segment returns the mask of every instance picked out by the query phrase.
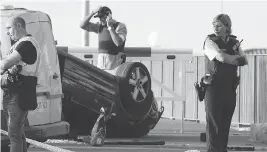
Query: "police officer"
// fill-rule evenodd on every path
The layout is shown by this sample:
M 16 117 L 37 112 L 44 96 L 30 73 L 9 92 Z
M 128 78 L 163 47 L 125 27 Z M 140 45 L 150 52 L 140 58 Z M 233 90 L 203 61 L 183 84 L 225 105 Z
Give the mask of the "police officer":
M 113 19 L 111 9 L 105 6 L 103 6 L 98 8 L 90 14 L 81 22 L 80 27 L 85 30 L 89 32 L 93 32 L 98 34 L 98 41 L 99 53 L 97 63 L 97 67 L 104 70 L 108 71 L 112 70 L 116 68 L 125 61 L 125 57 L 124 53 L 123 55 L 126 38 L 127 32 L 126 25 Z M 93 16 L 100 19 L 100 22 L 96 23 L 94 23 L 90 22 L 90 20 Z
M 15 41 L 15 43 L 11 48 L 6 57 L 7 58 L 2 59 L 0 64 L 1 76 L 1 87 L 4 93 L 3 102 L 3 110 L 6 116 L 8 124 L 8 134 L 10 141 L 10 152 L 27 152 L 27 147 L 24 129 L 25 120 L 27 119 L 28 110 L 34 110 L 37 106 L 36 96 L 37 76 L 37 71 L 38 65 L 40 58 L 40 49 L 37 42 L 31 35 L 27 33 L 26 28 L 26 24 L 23 18 L 16 16 L 12 16 L 14 17 L 9 18 L 6 24 L 6 27 L 8 31 L 7 33 L 10 37 L 12 41 Z M 10 68 L 14 68 L 14 66 L 18 66 L 23 67 L 19 70 L 18 76 L 20 80 L 20 84 L 14 86 L 11 90 L 10 83 L 8 83 L 6 88 L 2 88 L 2 82 L 6 80 L 7 76 L 4 76 Z
M 243 66 L 248 64 L 247 59 L 245 55 L 240 46 L 240 42 L 236 39 L 237 37 L 231 34 L 231 26 L 232 26 L 230 17 L 226 14 L 218 14 L 214 19 L 212 23 L 214 29 L 214 33 L 207 36 L 204 45 L 204 51 L 206 58 L 206 72 L 209 76 L 207 81 L 208 83 L 206 90 L 205 99 L 206 121 L 207 152 L 227 152 L 227 146 L 230 126 L 232 118 L 236 105 L 236 87 L 238 82 L 237 71 L 237 66 Z

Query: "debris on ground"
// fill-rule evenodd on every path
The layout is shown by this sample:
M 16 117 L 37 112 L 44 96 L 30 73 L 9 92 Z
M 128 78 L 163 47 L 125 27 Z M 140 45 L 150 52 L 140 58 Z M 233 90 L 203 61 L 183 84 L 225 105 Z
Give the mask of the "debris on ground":
M 186 150 L 188 151 L 184 151 L 187 152 L 201 152 L 198 150 Z

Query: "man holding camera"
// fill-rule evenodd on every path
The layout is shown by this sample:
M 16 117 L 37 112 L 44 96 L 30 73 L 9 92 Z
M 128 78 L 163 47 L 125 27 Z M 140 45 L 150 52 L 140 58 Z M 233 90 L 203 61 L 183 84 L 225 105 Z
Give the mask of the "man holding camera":
M 98 56 L 97 67 L 104 70 L 108 71 L 113 70 L 119 66 L 121 64 L 125 62 L 126 58 L 126 57 L 123 52 L 124 52 L 124 48 L 126 39 L 127 32 L 126 25 L 120 22 L 115 21 L 112 17 L 112 13 L 110 9 L 110 8 L 103 6 L 97 9 L 90 14 L 81 22 L 80 27 L 85 30 L 89 32 L 93 32 L 98 34 L 99 43 L 98 48 L 99 54 Z M 90 21 L 92 17 L 97 18 L 99 18 L 100 21 L 98 23 L 94 23 L 90 22 Z
M 0 67 L 1 81 L 1 88 L 3 92 L 3 99 L 2 104 L 4 113 L 6 117 L 8 124 L 8 134 L 10 141 L 10 152 L 27 152 L 27 146 L 26 139 L 24 131 L 24 125 L 27 119 L 28 111 L 36 109 L 37 105 L 36 95 L 37 77 L 37 71 L 40 60 L 40 48 L 37 42 L 34 37 L 27 33 L 26 27 L 26 23 L 24 19 L 18 16 L 14 16 L 9 18 L 6 24 L 7 32 L 11 40 L 15 42 L 10 49 L 8 53 L 5 58 L 1 59 Z

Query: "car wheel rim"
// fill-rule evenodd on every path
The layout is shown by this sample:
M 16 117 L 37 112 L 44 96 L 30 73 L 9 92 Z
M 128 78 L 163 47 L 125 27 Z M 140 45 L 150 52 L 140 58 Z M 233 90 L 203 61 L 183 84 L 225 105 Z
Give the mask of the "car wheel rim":
M 148 76 L 144 69 L 140 67 L 137 67 L 132 71 L 131 76 L 129 80 L 129 86 L 131 91 L 132 97 L 133 98 L 135 102 L 139 102 L 139 103 L 145 100 L 148 94 L 149 90 L 149 81 Z

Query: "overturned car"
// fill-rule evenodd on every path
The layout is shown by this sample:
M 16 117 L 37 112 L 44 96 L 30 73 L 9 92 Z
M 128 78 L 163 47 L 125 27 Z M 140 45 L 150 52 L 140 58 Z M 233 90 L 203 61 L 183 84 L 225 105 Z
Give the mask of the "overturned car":
M 113 115 L 110 120 L 107 121 L 107 136 L 118 137 L 138 137 L 146 135 L 156 124 L 161 116 L 163 109 L 159 112 L 158 107 L 153 95 L 151 88 L 151 78 L 146 66 L 139 62 L 128 62 L 124 63 L 117 68 L 113 75 L 90 64 L 68 53 L 68 47 L 57 47 L 59 56 L 59 61 L 61 70 L 62 86 L 64 95 L 63 104 L 63 109 L 64 119 L 71 124 L 71 132 L 75 134 L 83 134 L 88 132 L 96 120 L 100 112 L 100 108 L 104 107 L 109 110 L 109 114 Z

